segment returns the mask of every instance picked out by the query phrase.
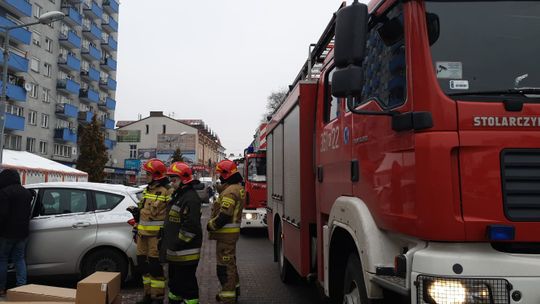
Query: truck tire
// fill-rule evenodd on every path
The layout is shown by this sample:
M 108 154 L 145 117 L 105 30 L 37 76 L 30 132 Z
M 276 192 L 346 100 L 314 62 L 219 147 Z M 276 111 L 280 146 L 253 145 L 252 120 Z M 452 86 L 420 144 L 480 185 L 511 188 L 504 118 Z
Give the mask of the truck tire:
M 83 278 L 88 276 L 97 271 L 114 272 L 121 272 L 121 283 L 125 282 L 128 274 L 128 263 L 125 257 L 117 251 L 113 249 L 107 248 L 102 248 L 89 253 L 83 260 L 81 268 L 81 273 Z
M 283 283 L 289 284 L 295 282 L 295 271 L 290 263 L 284 255 L 283 246 L 282 233 L 282 229 L 280 224 L 278 228 L 276 237 L 278 254 L 278 262 L 280 273 L 280 278 Z
M 362 266 L 359 257 L 355 252 L 349 255 L 345 272 L 344 276 L 343 293 L 343 304 L 370 304 L 373 302 L 367 298 L 367 293 L 364 280 Z

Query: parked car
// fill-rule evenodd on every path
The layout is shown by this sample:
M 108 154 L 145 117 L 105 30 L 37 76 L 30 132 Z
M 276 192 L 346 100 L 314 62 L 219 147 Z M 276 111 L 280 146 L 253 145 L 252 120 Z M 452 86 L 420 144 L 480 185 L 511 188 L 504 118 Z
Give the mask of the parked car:
M 52 183 L 29 184 L 24 187 L 37 191 L 37 195 L 33 205 L 27 254 L 28 275 L 33 276 L 66 275 L 78 274 L 84 277 L 96 271 L 112 271 L 121 272 L 124 281 L 131 268 L 136 262 L 136 246 L 132 237 L 132 229 L 129 223 L 133 223 L 132 215 L 125 209 L 130 206 L 136 205 L 143 189 L 117 185 L 82 182 L 56 182 Z
M 201 177 L 200 179 L 199 177 L 200 184 L 194 186 L 194 187 L 197 192 L 203 203 L 204 204 L 209 204 L 210 202 L 210 196 L 207 188 L 211 188 L 213 193 L 215 193 L 215 189 L 214 184 L 211 178 L 209 177 Z

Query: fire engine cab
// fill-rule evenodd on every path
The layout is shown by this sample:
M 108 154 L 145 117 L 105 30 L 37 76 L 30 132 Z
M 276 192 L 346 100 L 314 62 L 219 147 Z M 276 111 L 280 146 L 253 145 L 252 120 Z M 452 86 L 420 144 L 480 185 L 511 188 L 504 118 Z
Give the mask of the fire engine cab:
M 284 103 L 273 115 L 267 126 L 268 228 L 283 282 L 289 281 L 294 272 L 319 283 L 325 295 L 336 303 L 366 303 L 398 294 L 414 303 L 444 304 L 483 303 L 540 303 L 540 75 L 540 3 L 536 1 L 413 1 L 375 0 L 367 6 L 356 1 L 348 6 L 343 5 L 331 21 L 296 78 Z

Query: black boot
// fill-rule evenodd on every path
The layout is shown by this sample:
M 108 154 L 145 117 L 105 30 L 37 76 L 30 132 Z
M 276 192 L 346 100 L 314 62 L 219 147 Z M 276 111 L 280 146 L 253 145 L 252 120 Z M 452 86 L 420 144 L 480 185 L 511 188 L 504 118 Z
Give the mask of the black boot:
M 152 304 L 152 300 L 150 295 L 144 295 L 143 299 L 140 301 L 136 302 L 136 304 Z
M 152 300 L 151 304 L 163 304 L 164 302 L 164 300 L 162 299 L 155 299 L 153 300 Z

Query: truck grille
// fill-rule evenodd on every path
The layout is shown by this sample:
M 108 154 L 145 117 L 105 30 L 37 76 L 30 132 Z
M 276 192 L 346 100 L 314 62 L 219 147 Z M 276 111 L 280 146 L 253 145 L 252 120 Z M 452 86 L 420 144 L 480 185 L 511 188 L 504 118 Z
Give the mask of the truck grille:
M 513 149 L 511 150 L 504 150 L 501 154 L 501 171 L 504 209 L 507 219 L 514 221 L 540 221 L 540 150 L 524 149 L 518 150 Z

